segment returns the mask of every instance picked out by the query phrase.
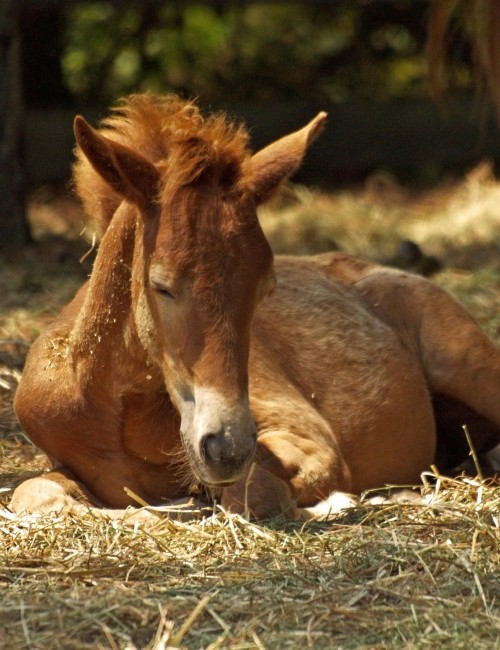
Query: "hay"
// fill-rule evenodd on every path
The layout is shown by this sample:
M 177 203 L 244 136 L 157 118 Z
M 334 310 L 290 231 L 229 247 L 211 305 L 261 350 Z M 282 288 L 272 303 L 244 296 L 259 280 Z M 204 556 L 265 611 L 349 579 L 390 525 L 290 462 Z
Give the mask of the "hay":
M 165 521 L 135 528 L 116 521 L 100 521 L 89 516 L 17 518 L 0 509 L 0 579 L 9 598 L 0 602 L 0 625 L 6 632 L 5 647 L 93 648 L 98 647 L 137 648 L 178 646 L 198 648 L 311 647 L 375 648 L 436 646 L 464 648 L 474 640 L 474 648 L 493 648 L 500 638 L 500 580 L 499 490 L 479 481 L 440 480 L 435 487 L 423 489 L 437 492 L 438 500 L 427 506 L 396 504 L 376 507 L 362 504 L 329 523 L 311 522 L 303 526 L 247 523 L 242 517 L 220 512 L 195 524 Z
M 478 479 L 450 479 L 428 474 L 420 491 L 430 503 L 375 504 L 365 501 L 329 522 L 314 521 L 301 525 L 277 521 L 256 524 L 218 510 L 201 521 L 181 522 L 160 518 L 146 525 L 96 518 L 91 515 L 13 517 L 6 507 L 15 484 L 42 471 L 45 460 L 20 434 L 10 406 L 28 345 L 80 282 L 82 273 L 72 266 L 61 269 L 47 244 L 39 257 L 0 266 L 1 287 L 12 287 L 0 294 L 0 648 L 84 649 L 249 648 L 419 648 L 488 649 L 500 647 L 500 489 Z M 386 180 L 375 179 L 359 192 L 344 192 L 330 196 L 292 188 L 278 215 L 265 211 L 263 221 L 280 246 L 294 218 L 301 224 L 287 245 L 296 250 L 304 245 L 301 228 L 309 228 L 311 246 L 330 247 L 324 237 L 331 237 L 349 251 L 385 255 L 410 224 L 428 223 L 430 236 L 426 240 L 424 224 L 419 244 L 436 246 L 435 253 L 454 260 L 452 207 L 458 200 L 479 202 L 490 191 L 483 180 L 482 192 L 469 193 L 467 182 L 417 198 Z M 495 338 L 500 341 L 499 266 L 495 257 L 481 258 L 480 264 L 468 257 L 464 269 L 450 268 L 437 276 L 439 282 L 459 294 Z M 447 213 L 450 221 L 441 240 L 430 225 Z M 490 251 L 482 233 L 473 244 Z M 457 219 L 461 229 L 468 228 L 466 219 Z

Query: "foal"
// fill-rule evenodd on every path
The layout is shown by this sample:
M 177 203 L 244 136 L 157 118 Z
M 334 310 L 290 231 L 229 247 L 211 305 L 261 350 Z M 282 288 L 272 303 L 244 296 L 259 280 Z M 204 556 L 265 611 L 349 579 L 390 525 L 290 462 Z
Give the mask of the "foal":
M 495 346 L 451 297 L 426 280 L 336 253 L 304 258 L 282 257 L 275 260 L 257 220 L 256 207 L 298 168 L 306 149 L 324 125 L 324 112 L 302 128 L 251 156 L 245 131 L 222 116 L 203 117 L 194 105 L 171 96 L 134 95 L 95 131 L 80 116 L 74 121 L 77 143 L 76 186 L 87 212 L 103 235 L 90 279 L 31 349 L 15 401 L 15 409 L 26 434 L 52 459 L 53 471 L 19 485 L 10 504 L 14 511 L 41 511 L 77 507 L 76 501 L 101 507 L 122 508 L 134 503 L 131 494 L 155 506 L 193 495 L 216 494 L 226 508 L 239 511 L 247 508 L 257 517 L 306 514 L 338 491 L 358 493 L 387 484 L 413 484 L 432 462 L 445 469 L 464 461 L 468 452 L 460 425 L 468 423 L 478 453 L 486 452 L 500 442 L 500 355 Z

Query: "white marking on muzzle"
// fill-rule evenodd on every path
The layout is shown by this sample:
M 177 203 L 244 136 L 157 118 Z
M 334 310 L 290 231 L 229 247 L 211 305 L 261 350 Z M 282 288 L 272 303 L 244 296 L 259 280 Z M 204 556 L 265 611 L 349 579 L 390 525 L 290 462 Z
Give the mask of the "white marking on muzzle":
M 194 391 L 195 402 L 191 444 L 201 464 L 198 468 L 202 474 L 207 476 L 207 482 L 230 482 L 236 480 L 252 459 L 255 450 L 256 438 L 256 427 L 250 412 L 247 395 L 243 395 L 240 399 L 229 399 L 218 390 L 211 387 L 196 387 Z

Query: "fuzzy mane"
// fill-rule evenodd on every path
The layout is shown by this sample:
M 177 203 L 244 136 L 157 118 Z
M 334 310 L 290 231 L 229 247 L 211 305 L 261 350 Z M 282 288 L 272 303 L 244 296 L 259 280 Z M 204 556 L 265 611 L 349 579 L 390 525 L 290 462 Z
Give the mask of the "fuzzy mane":
M 120 102 L 112 111 L 110 116 L 102 120 L 99 130 L 106 137 L 128 146 L 156 165 L 161 171 L 164 189 L 173 188 L 193 183 L 203 174 L 209 172 L 221 183 L 234 184 L 244 172 L 244 163 L 249 159 L 248 134 L 244 127 L 233 123 L 222 113 L 204 118 L 194 102 L 180 100 L 176 95 L 156 96 L 149 94 L 135 94 Z M 81 150 L 77 147 L 73 175 L 76 192 L 83 204 L 87 214 L 100 235 L 104 233 L 122 199 L 101 177 L 92 167 Z

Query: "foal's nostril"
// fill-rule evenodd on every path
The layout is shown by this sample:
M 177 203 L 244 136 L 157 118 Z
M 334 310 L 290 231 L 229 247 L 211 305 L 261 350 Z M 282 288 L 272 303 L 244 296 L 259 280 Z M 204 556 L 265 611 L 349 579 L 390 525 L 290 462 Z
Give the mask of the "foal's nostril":
M 207 463 L 234 463 L 238 464 L 245 461 L 255 450 L 255 435 L 249 435 L 242 439 L 236 441 L 235 436 L 223 432 L 219 433 L 212 433 L 204 435 L 201 441 L 201 449 L 202 455 Z
M 214 462 L 220 462 L 223 456 L 227 456 L 227 449 L 224 454 L 224 434 L 207 434 L 202 438 L 201 445 L 203 454 L 206 460 Z

